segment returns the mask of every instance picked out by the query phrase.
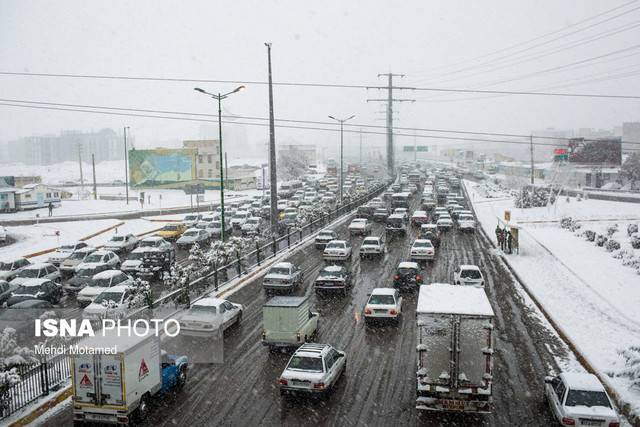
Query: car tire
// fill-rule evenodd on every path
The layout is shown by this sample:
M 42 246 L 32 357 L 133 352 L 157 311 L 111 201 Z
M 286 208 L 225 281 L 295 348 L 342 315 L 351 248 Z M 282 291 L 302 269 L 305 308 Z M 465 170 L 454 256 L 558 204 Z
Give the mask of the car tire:
M 236 319 L 236 325 L 240 325 L 242 320 L 243 313 L 241 310 Z
M 186 383 L 187 379 L 187 368 L 183 366 L 180 370 L 178 374 L 178 376 L 176 380 L 176 384 L 175 389 L 179 391 L 183 388 Z
M 142 397 L 138 407 L 135 411 L 135 424 L 141 424 L 145 421 L 148 416 L 150 411 L 148 398 L 148 394 L 142 395 Z

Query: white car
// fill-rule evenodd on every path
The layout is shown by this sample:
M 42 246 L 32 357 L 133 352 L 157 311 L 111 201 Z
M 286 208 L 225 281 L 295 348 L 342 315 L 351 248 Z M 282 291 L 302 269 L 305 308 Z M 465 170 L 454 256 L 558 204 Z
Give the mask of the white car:
M 201 246 L 210 240 L 211 236 L 207 230 L 196 228 L 192 228 L 187 230 L 177 239 L 176 243 L 177 247 L 183 249 L 188 248 L 192 246 L 197 243 Z
M 323 257 L 325 261 L 345 261 L 350 259 L 352 252 L 352 248 L 350 243 L 344 240 L 333 240 L 328 243 L 325 248 L 323 252 Z
M 85 306 L 91 303 L 99 294 L 112 287 L 120 285 L 130 286 L 134 283 L 131 277 L 119 270 L 107 270 L 94 275 L 88 285 L 79 291 L 76 298 L 79 305 L 81 306 Z
M 255 234 L 260 232 L 263 225 L 263 221 L 261 217 L 249 217 L 243 225 L 242 224 L 241 230 L 243 235 L 250 234 Z
M 188 228 L 193 227 L 195 227 L 198 222 L 202 219 L 202 214 L 189 214 L 185 216 L 183 220 L 183 224 Z
M 402 298 L 399 293 L 399 289 L 387 288 L 375 288 L 372 291 L 365 305 L 363 313 L 365 322 L 369 322 L 375 320 L 391 320 L 398 322 L 402 312 Z
M 451 218 L 448 214 L 442 214 L 444 215 L 440 215 L 436 223 L 438 229 L 442 231 L 446 231 L 450 230 L 453 226 L 453 222 Z
M 126 260 L 122 262 L 121 266 L 121 270 L 129 274 L 134 274 L 138 272 L 143 263 L 145 255 L 150 249 L 147 247 L 139 247 L 130 252 Z
M 202 218 L 193 226 L 190 228 L 206 229 L 209 224 L 213 222 L 216 218 L 216 215 L 212 214 L 209 214 L 202 216 Z
M 393 210 L 393 214 L 396 215 L 402 215 L 404 220 L 407 221 L 408 221 L 409 217 L 409 212 L 407 208 L 396 208 Z
M 372 237 L 365 237 L 360 247 L 359 254 L 360 258 L 362 259 L 366 257 L 374 256 L 383 257 L 386 251 L 383 239 L 380 237 Z
M 236 229 L 241 229 L 242 225 L 246 222 L 249 217 L 251 216 L 249 212 L 245 211 L 237 211 L 233 216 L 231 220 L 231 225 Z
M 129 310 L 128 305 L 128 301 L 132 292 L 132 286 L 118 285 L 107 289 L 98 295 L 82 312 L 82 317 L 86 319 L 95 320 L 106 318 L 113 318 L 120 319 L 124 317 Z
M 223 331 L 235 324 L 240 324 L 244 307 L 240 304 L 236 304 L 220 298 L 205 297 L 193 303 L 189 309 L 176 317 L 180 325 L 180 332 L 186 335 L 199 336 L 203 335 L 207 336 L 219 331 L 221 325 Z
M 482 287 L 484 286 L 484 278 L 478 266 L 474 265 L 459 265 L 454 272 L 454 284 L 459 285 L 468 285 Z
M 90 268 L 95 266 L 99 264 L 105 264 L 114 269 L 119 269 L 121 264 L 120 259 L 114 252 L 105 250 L 97 250 L 85 258 L 85 260 L 76 267 L 76 271 L 77 271 L 83 268 Z
M 138 238 L 134 235 L 129 233 L 130 234 L 115 234 L 105 243 L 103 248 L 106 250 L 110 250 L 116 254 L 133 250 L 137 246 L 138 242 Z
M 156 248 L 162 250 L 172 249 L 171 243 L 167 241 L 161 236 L 151 236 L 141 239 L 138 245 L 138 248 Z
M 435 257 L 435 248 L 431 241 L 427 239 L 416 239 L 412 245 L 410 249 L 410 259 L 413 261 L 433 261 Z
M 38 263 L 29 265 L 20 270 L 10 282 L 13 285 L 20 285 L 31 279 L 47 279 L 59 284 L 61 281 L 61 275 L 57 267 L 49 263 Z
M 606 391 L 596 376 L 588 373 L 562 373 L 555 377 L 547 376 L 545 380 L 544 398 L 548 403 L 554 416 L 561 425 L 584 426 L 619 427 L 620 420 Z
M 32 263 L 25 258 L 18 258 L 14 259 L 9 259 L 6 261 L 0 261 L 0 280 L 4 280 L 9 282 L 23 269 Z
M 326 344 L 305 343 L 297 349 L 290 359 L 286 367 L 278 380 L 281 395 L 293 393 L 323 394 L 333 389 L 346 368 L 346 354 Z
M 74 252 L 67 258 L 61 263 L 59 268 L 61 273 L 65 274 L 70 275 L 76 272 L 76 267 L 82 263 L 90 254 L 96 251 L 96 248 L 90 247 L 84 247 L 86 248 L 79 249 Z
M 464 213 L 460 213 L 457 220 L 458 226 L 458 231 L 475 231 L 476 225 L 473 215 Z
M 373 198 L 368 204 L 373 207 L 377 209 L 378 208 L 385 208 L 386 206 L 385 202 L 379 197 L 375 197 L 377 198 Z
M 351 235 L 358 234 L 366 235 L 371 233 L 371 228 L 372 224 L 368 219 L 364 218 L 354 218 L 348 227 L 348 229 Z
M 338 237 L 335 231 L 328 229 L 324 229 L 326 230 L 321 230 L 318 234 L 315 239 L 315 246 L 317 249 L 321 249 L 325 248 L 327 244 L 333 240 L 337 240 Z
M 76 250 L 84 248 L 88 246 L 88 244 L 84 242 L 78 242 L 76 243 L 63 245 L 58 248 L 53 254 L 48 257 L 48 262 L 58 267 L 65 260 L 75 252 Z

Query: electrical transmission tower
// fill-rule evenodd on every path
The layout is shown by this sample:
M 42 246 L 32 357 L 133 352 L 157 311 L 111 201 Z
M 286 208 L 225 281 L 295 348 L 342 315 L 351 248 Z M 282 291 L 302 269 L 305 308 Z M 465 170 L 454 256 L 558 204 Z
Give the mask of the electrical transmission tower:
M 394 155 L 393 132 L 393 102 L 415 102 L 415 99 L 402 99 L 393 97 L 393 89 L 398 89 L 393 86 L 393 76 L 404 77 L 404 74 L 384 73 L 382 74 L 378 74 L 378 77 L 386 76 L 388 79 L 387 94 L 387 98 L 375 99 L 367 99 L 367 102 L 385 102 L 387 107 L 386 115 L 387 133 L 387 165 L 389 176 L 395 176 L 395 162 Z M 383 89 L 385 88 L 376 87 L 376 89 Z

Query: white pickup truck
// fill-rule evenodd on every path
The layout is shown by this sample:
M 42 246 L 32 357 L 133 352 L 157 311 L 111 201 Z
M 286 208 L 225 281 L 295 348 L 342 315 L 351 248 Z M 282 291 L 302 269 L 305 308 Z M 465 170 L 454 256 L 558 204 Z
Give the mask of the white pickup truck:
M 488 413 L 492 411 L 493 401 L 492 396 L 494 339 L 493 326 L 494 313 L 483 288 L 444 284 L 421 285 L 416 310 L 417 326 L 417 393 L 416 406 L 417 410 Z

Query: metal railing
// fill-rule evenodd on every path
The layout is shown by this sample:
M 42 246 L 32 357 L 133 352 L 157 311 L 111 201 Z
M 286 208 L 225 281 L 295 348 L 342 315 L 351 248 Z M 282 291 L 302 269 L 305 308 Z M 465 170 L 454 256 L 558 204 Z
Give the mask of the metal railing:
M 309 236 L 380 194 L 390 183 L 379 185 L 368 193 L 338 207 L 300 227 L 289 228 L 285 234 L 279 237 L 274 237 L 262 246 L 256 241 L 256 248 L 250 252 L 243 255 L 237 252 L 235 258 L 224 265 L 218 267 L 217 265 L 206 266 L 197 273 L 201 275 L 187 285 L 190 299 L 201 297 L 206 293 L 217 290 L 222 286 L 258 268 L 266 261 L 288 251 Z M 15 366 L 20 378 L 15 384 L 0 386 L 0 420 L 8 417 L 32 402 L 58 389 L 70 376 L 70 365 L 69 356 L 65 354 L 58 354 L 48 359 L 46 358 L 36 364 Z M 164 305 L 172 305 L 177 309 L 182 303 L 183 289 L 177 289 L 153 301 L 152 307 L 143 307 L 126 316 L 130 318 L 148 314 L 148 310 Z

